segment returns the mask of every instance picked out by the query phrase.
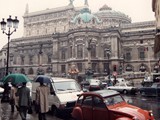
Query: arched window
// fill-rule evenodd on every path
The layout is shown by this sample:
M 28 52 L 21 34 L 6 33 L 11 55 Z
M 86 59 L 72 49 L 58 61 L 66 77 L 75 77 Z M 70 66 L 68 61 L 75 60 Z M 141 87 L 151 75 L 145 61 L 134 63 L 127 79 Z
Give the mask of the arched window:
M 29 68 L 28 73 L 30 75 L 34 74 L 33 68 Z
M 23 74 L 25 74 L 25 69 L 23 68 L 22 67 L 20 72 Z
M 139 71 L 141 72 L 145 72 L 146 70 L 146 66 L 142 63 L 140 66 Z
M 51 73 L 52 72 L 52 68 L 50 67 L 49 66 L 46 70 L 46 73 Z
M 126 67 L 126 71 L 130 72 L 133 71 L 133 67 L 132 66 L 128 64 Z

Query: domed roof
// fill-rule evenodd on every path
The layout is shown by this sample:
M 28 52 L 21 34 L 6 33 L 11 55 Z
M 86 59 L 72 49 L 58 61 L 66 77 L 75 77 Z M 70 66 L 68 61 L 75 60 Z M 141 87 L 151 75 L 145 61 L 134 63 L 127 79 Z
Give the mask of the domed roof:
M 71 22 L 74 23 L 76 23 L 80 18 L 84 23 L 88 23 L 89 22 L 94 18 L 97 23 L 100 23 L 101 22 L 98 18 L 97 16 L 93 15 L 89 9 L 90 8 L 84 8 L 80 11 L 80 14 L 76 15 L 78 16 L 75 16 Z
M 108 18 L 116 18 L 114 19 L 118 18 L 116 19 L 121 19 L 125 21 L 130 23 L 131 22 L 131 18 L 130 18 L 126 15 L 124 13 L 117 11 L 111 9 L 113 8 L 108 7 L 106 4 L 102 6 L 97 13 L 94 14 L 97 15 L 99 17 L 105 18 L 103 17 Z

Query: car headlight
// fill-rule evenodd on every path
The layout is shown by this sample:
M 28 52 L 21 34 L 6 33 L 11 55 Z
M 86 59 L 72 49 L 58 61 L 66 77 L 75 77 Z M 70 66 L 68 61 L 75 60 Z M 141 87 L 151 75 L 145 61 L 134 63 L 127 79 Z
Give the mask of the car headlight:
M 151 109 L 149 112 L 149 116 L 153 116 L 153 113 Z
M 140 120 L 136 117 L 134 117 L 133 120 Z

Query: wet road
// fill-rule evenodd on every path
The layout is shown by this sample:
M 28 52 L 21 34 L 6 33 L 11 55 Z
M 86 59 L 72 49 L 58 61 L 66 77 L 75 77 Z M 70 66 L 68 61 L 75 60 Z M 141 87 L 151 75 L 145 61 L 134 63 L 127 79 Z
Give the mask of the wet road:
M 160 120 L 160 97 L 143 97 L 140 95 L 132 95 L 134 96 L 128 95 L 123 95 L 123 96 L 127 102 L 128 100 L 130 104 L 134 105 L 143 109 L 150 110 L 152 110 L 153 114 L 155 118 L 155 120 Z
M 131 104 L 141 108 L 144 109 L 148 110 L 152 110 L 155 118 L 155 120 L 160 120 L 160 98 L 152 97 L 143 97 L 139 95 L 123 95 L 123 96 L 127 102 L 128 101 Z M 2 103 L 1 107 L 2 109 L 2 120 L 21 120 L 21 119 L 18 112 L 16 111 L 13 113 L 11 113 L 10 105 L 7 103 Z M 38 118 L 37 114 L 33 113 L 32 115 L 28 115 L 27 118 L 27 120 L 38 120 Z M 47 114 L 47 120 L 63 120 L 59 118 L 57 118 L 49 114 Z

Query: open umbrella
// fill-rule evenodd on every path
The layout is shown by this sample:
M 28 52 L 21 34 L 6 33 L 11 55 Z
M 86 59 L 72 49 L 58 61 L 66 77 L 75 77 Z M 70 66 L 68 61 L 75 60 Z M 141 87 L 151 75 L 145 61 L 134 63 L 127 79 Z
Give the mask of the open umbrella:
M 18 73 L 14 73 L 16 74 L 10 74 L 3 78 L 3 82 L 5 83 L 10 82 L 14 84 L 19 84 L 25 82 L 29 82 L 30 80 L 26 75 Z
M 39 75 L 35 78 L 35 82 L 47 83 L 51 83 L 50 79 L 51 78 L 45 75 Z

